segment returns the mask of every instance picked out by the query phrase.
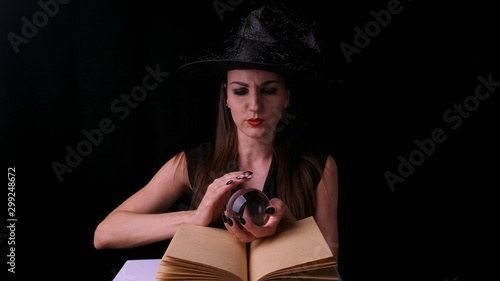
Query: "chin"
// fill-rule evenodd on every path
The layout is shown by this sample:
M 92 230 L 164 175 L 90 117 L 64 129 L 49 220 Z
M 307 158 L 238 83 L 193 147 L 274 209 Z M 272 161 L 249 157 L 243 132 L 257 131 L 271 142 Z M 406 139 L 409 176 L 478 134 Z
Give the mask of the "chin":
M 272 131 L 267 130 L 262 130 L 262 132 L 260 132 L 257 134 L 250 134 L 249 136 L 257 140 L 261 143 L 272 143 L 274 138 L 274 133 L 273 135 Z

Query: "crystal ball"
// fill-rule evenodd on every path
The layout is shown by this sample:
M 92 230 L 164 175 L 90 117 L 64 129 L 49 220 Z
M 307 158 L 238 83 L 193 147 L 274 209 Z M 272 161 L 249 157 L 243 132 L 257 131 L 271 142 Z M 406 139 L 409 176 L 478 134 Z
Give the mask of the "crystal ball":
M 232 194 L 226 206 L 227 214 L 229 218 L 231 218 L 241 228 L 249 218 L 256 226 L 261 226 L 267 223 L 269 216 L 265 211 L 269 204 L 269 198 L 261 191 L 254 188 L 241 188 Z

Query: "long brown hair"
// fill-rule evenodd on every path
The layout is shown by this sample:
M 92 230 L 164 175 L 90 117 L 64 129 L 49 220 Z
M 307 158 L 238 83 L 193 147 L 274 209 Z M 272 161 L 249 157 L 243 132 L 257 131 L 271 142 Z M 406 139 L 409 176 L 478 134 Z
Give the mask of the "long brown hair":
M 303 218 L 314 215 L 316 202 L 315 195 L 315 180 L 322 175 L 322 164 L 312 153 L 302 149 L 295 143 L 292 130 L 293 122 L 285 121 L 281 118 L 273 138 L 273 156 L 276 160 L 277 170 L 276 176 L 277 188 L 277 197 L 284 201 L 297 219 Z M 196 208 L 205 194 L 207 187 L 214 179 L 238 168 L 238 142 L 235 124 L 229 111 L 225 104 L 227 92 L 224 86 L 225 78 L 223 78 L 220 89 L 214 154 L 210 162 L 198 164 L 193 177 L 193 192 L 191 202 L 191 208 Z

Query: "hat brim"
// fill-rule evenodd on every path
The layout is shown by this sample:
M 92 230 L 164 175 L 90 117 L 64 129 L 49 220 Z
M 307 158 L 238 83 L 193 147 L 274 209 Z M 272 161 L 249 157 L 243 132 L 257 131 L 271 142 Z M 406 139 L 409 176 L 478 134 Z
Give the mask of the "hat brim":
M 299 72 L 280 66 L 273 64 L 259 63 L 242 61 L 232 60 L 205 60 L 203 61 L 191 62 L 179 67 L 178 71 L 183 79 L 188 80 L 204 77 L 219 76 L 224 75 L 227 71 L 237 69 L 255 69 L 277 73 L 285 77 L 298 77 Z

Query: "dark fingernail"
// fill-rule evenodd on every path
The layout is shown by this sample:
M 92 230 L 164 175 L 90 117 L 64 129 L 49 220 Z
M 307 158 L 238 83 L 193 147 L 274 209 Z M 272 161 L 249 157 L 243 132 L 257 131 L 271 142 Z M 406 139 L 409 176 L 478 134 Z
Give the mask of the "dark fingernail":
M 242 217 L 239 218 L 239 219 L 242 225 L 245 225 L 246 224 L 246 220 Z
M 250 176 L 254 174 L 253 173 L 252 171 L 244 171 L 244 173 L 242 173 L 246 176 Z
M 230 180 L 226 182 L 226 185 L 230 185 L 233 181 L 234 180 Z
M 236 176 L 236 180 L 237 178 L 238 180 L 243 178 L 240 176 Z
M 228 225 L 232 227 L 233 225 L 233 220 L 232 222 L 231 218 L 227 217 L 227 223 L 230 224 Z
M 222 213 L 221 217 L 224 223 L 228 223 L 228 221 L 227 217 L 223 214 Z
M 275 213 L 275 209 L 271 207 L 269 209 L 268 207 L 265 211 L 266 214 L 274 214 Z

